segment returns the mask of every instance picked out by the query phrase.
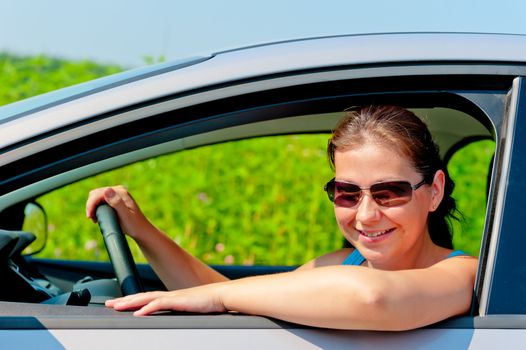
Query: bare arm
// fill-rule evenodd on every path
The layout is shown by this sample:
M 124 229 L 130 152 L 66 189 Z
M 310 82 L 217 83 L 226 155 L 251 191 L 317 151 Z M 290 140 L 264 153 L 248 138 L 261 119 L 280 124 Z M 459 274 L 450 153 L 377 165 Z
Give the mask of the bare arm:
M 227 278 L 211 268 L 176 244 L 174 241 L 156 227 L 152 226 L 151 229 L 144 232 L 145 234 L 135 239 L 150 264 L 165 285 L 169 290 L 176 289 L 187 288 L 215 282 L 227 281 Z
M 109 301 L 107 305 L 118 310 L 139 309 L 135 315 L 144 315 L 160 310 L 173 310 L 203 312 L 218 312 L 231 311 L 268 316 L 297 323 L 321 327 L 348 329 L 403 330 L 427 325 L 452 316 L 464 313 L 469 309 L 477 263 L 475 259 L 459 257 L 445 260 L 429 268 L 398 271 L 383 271 L 353 266 L 329 266 L 280 274 L 254 277 L 203 286 L 190 289 L 171 292 L 159 292 L 145 293 Z
M 91 191 L 86 206 L 86 215 L 95 221 L 95 210 L 98 204 L 105 202 L 116 210 L 122 229 L 137 242 L 141 250 L 161 280 L 169 290 L 173 289 L 193 287 L 199 285 L 229 280 L 224 276 L 220 274 L 187 252 L 160 230 L 150 223 L 126 189 L 121 186 L 102 188 Z

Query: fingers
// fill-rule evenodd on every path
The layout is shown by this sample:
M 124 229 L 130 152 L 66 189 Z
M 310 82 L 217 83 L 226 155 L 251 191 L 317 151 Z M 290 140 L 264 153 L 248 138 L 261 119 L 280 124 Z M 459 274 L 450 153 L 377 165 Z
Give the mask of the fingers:
M 145 316 L 157 311 L 168 310 L 177 310 L 178 308 L 176 304 L 177 299 L 169 296 L 167 292 L 148 292 L 146 293 L 141 293 L 106 301 L 104 306 L 112 308 L 117 311 L 127 311 L 138 310 L 134 312 L 134 316 Z
M 105 305 L 119 311 L 128 311 L 135 310 L 134 316 L 144 316 L 158 311 L 167 310 L 204 313 L 217 312 L 223 312 L 227 311 L 221 300 L 217 296 L 214 286 L 208 285 L 184 290 L 165 292 L 153 292 L 141 293 L 107 301 Z
M 119 222 L 124 232 L 134 238 L 139 238 L 141 234 L 148 231 L 151 227 L 150 223 L 144 215 L 131 195 L 125 187 L 121 186 L 113 186 L 94 189 L 89 194 L 86 204 L 86 216 L 92 219 L 93 223 L 97 221 L 95 212 L 98 205 L 104 202 L 111 206 L 116 212 L 119 219 Z
M 86 217 L 93 219 L 91 220 L 95 222 L 96 222 L 95 210 L 100 203 L 104 201 L 103 190 L 104 189 L 101 188 L 90 191 L 86 204 Z
M 177 307 L 176 301 L 172 298 L 166 297 L 160 297 L 148 303 L 138 310 L 133 313 L 134 316 L 145 316 L 158 311 L 167 310 L 175 310 L 184 311 Z
M 130 208 L 127 207 L 125 202 L 130 196 L 125 188 L 121 186 L 112 187 L 104 188 L 102 192 L 103 197 L 104 201 L 122 215 L 128 213 Z
M 119 298 L 108 300 L 105 302 L 105 306 L 112 308 L 118 311 L 122 311 L 135 310 L 139 309 L 156 299 L 161 297 L 168 292 L 148 292 L 144 293 L 140 293 Z
M 108 187 L 98 188 L 90 191 L 86 204 L 86 216 L 92 219 L 95 223 L 96 219 L 95 213 L 97 206 L 104 202 L 111 206 L 119 213 L 123 214 L 126 209 L 126 202 L 133 202 L 133 200 L 127 191 L 123 186 L 114 186 L 112 187 Z

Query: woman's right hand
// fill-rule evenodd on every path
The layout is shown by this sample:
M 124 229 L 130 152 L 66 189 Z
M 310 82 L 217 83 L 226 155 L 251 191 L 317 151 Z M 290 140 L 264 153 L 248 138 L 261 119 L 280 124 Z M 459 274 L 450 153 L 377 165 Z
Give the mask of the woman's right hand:
M 135 201 L 125 187 L 120 186 L 98 188 L 90 191 L 86 204 L 86 216 L 95 222 L 97 221 L 95 213 L 97 207 L 102 203 L 106 203 L 112 207 L 116 212 L 118 216 L 120 224 L 124 232 L 131 236 L 133 238 L 139 238 L 141 232 L 146 231 L 147 227 L 151 225 L 140 209 Z

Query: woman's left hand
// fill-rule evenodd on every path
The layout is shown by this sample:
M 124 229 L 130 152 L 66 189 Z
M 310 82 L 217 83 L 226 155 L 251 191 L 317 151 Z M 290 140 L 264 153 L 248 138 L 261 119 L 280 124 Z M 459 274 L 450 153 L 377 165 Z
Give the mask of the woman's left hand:
M 219 291 L 221 283 L 215 283 L 198 287 L 187 289 L 165 292 L 160 291 L 154 292 L 149 292 L 136 294 L 106 301 L 105 305 L 118 311 L 126 311 L 135 310 L 134 316 L 144 316 L 159 311 L 166 310 L 190 312 L 204 313 L 223 312 L 227 311 L 221 299 Z

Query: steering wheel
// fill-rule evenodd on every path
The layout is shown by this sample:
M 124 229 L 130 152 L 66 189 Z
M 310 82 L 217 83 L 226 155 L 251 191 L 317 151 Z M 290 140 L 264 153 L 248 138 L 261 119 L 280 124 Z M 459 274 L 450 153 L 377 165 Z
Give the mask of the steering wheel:
M 106 204 L 100 204 L 96 210 L 96 215 L 112 265 L 123 296 L 142 292 L 143 290 L 136 266 L 132 256 L 127 242 L 118 222 L 118 218 L 113 208 Z

